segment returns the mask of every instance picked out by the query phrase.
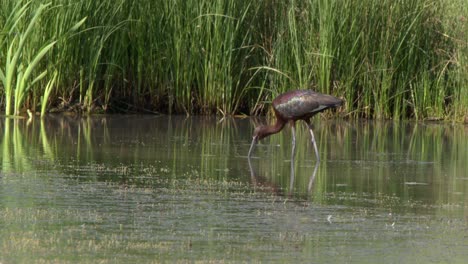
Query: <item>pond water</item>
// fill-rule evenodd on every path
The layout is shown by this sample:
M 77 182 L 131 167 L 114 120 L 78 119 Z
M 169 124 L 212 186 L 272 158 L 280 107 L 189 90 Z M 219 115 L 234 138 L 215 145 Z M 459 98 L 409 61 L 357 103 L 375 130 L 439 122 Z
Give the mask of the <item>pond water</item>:
M 303 124 L 297 126 L 296 158 L 291 164 L 291 131 L 287 129 L 260 142 L 250 162 L 247 156 L 254 124 L 265 120 L 170 116 L 116 116 L 81 118 L 65 116 L 51 116 L 44 119 L 0 119 L 0 263 L 41 262 L 143 263 L 148 262 L 219 262 L 396 263 L 420 263 L 435 262 L 466 263 L 468 254 L 468 126 L 448 124 L 328 120 L 313 119 L 314 130 L 322 162 L 317 163 L 308 132 Z

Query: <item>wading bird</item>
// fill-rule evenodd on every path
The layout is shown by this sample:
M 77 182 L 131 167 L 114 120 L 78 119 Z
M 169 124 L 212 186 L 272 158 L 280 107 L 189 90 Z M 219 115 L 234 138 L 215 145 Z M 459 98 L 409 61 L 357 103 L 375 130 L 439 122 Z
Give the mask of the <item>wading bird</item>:
M 340 106 L 343 102 L 342 100 L 333 96 L 320 93 L 310 90 L 293 90 L 282 94 L 275 98 L 272 104 L 276 118 L 276 123 L 268 126 L 259 126 L 255 128 L 251 145 L 249 150 L 248 157 L 251 157 L 254 147 L 258 141 L 270 135 L 277 133 L 282 130 L 285 124 L 289 122 L 292 129 L 292 160 L 294 160 L 296 139 L 295 134 L 295 122 L 298 120 L 304 120 L 308 126 L 317 159 L 318 162 L 320 159 L 312 127 L 310 123 L 310 118 L 316 114 L 321 112 L 329 108 L 334 108 Z

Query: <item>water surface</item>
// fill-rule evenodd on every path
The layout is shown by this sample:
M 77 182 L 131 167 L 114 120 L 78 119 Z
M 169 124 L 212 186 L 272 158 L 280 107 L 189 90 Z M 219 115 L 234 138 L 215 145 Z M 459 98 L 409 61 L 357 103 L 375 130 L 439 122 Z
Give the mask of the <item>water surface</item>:
M 31 262 L 100 262 L 104 263 L 129 262 L 239 262 L 243 261 L 282 262 L 353 262 L 357 263 L 434 262 L 464 263 L 468 257 L 468 132 L 467 126 L 432 123 L 376 122 L 314 119 L 315 133 L 322 161 L 317 164 L 305 126 L 297 126 L 297 154 L 291 169 L 291 135 L 288 129 L 260 142 L 249 165 L 247 156 L 254 124 L 265 120 L 165 116 L 99 116 L 88 118 L 52 116 L 42 120 L 0 119 L 0 263 Z

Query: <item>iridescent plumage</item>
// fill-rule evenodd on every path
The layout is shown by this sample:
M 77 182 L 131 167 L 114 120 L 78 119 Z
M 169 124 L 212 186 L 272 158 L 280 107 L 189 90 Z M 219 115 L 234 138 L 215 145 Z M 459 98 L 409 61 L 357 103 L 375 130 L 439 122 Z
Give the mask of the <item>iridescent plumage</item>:
M 309 118 L 318 113 L 332 107 L 336 107 L 342 105 L 342 100 L 333 96 L 319 93 L 312 90 L 294 90 L 281 94 L 273 100 L 273 107 L 277 114 L 281 115 L 281 118 L 289 120 L 303 120 Z
M 333 96 L 320 93 L 310 90 L 294 90 L 282 94 L 274 99 L 272 105 L 277 119 L 275 124 L 268 126 L 260 126 L 255 128 L 252 142 L 248 156 L 251 156 L 254 145 L 260 140 L 272 134 L 278 133 L 284 126 L 288 122 L 290 122 L 293 134 L 293 150 L 292 155 L 294 155 L 295 143 L 295 121 L 300 120 L 304 120 L 308 126 L 312 139 L 317 158 L 317 160 L 320 160 L 314 136 L 310 122 L 310 118 L 316 114 L 330 108 L 334 108 L 340 106 L 343 102 L 342 100 Z

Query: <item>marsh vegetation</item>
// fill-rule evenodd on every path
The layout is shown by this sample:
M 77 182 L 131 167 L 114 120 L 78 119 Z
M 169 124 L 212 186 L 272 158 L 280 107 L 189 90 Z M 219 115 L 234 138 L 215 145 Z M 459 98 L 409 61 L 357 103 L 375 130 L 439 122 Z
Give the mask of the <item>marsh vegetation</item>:
M 425 0 L 405 1 L 325 1 L 321 0 L 289 1 L 191 1 L 172 0 L 168 1 L 53 0 L 47 3 L 37 0 L 4 1 L 0 4 L 0 103 L 6 114 L 24 115 L 27 109 L 32 112 L 61 111 L 94 112 L 153 112 L 197 114 L 257 114 L 266 112 L 265 103 L 280 93 L 295 88 L 310 88 L 347 99 L 346 105 L 337 115 L 353 118 L 357 117 L 391 119 L 442 119 L 461 120 L 467 115 L 468 59 L 467 31 L 468 8 L 464 0 L 444 1 Z

